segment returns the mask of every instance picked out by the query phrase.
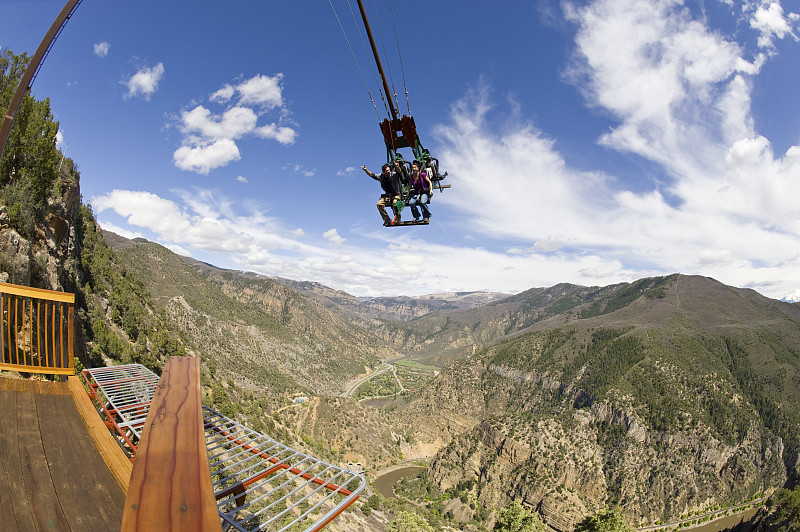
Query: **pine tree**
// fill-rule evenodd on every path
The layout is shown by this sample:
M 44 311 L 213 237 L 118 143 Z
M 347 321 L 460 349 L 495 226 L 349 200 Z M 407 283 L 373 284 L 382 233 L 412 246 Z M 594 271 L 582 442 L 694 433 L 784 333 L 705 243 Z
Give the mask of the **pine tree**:
M 493 530 L 503 532 L 544 532 L 546 527 L 537 514 L 526 509 L 522 505 L 519 501 L 514 501 L 509 507 L 500 509 Z

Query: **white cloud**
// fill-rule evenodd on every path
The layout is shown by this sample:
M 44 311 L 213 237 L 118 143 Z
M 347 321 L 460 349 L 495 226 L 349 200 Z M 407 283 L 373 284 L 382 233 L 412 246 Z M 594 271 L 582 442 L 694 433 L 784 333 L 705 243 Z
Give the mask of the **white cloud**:
M 105 41 L 98 43 L 94 44 L 93 49 L 93 53 L 97 56 L 101 58 L 106 57 L 109 52 L 110 48 L 110 44 Z
M 791 302 L 800 302 L 800 289 L 798 289 L 793 291 L 785 296 L 785 300 Z
M 247 182 L 248 184 L 248 180 L 246 177 L 242 176 L 238 176 L 236 179 L 238 182 L 246 184 Z
M 294 143 L 297 133 L 294 129 L 284 126 L 278 126 L 273 123 L 261 127 L 255 130 L 257 135 L 262 138 L 275 140 L 282 144 L 286 145 Z
M 210 102 L 217 104 L 227 104 L 233 101 L 235 95 L 239 94 L 239 99 L 218 115 L 203 105 L 197 105 L 190 110 L 181 112 L 179 128 L 183 134 L 182 146 L 175 151 L 173 156 L 176 167 L 208 175 L 211 170 L 241 159 L 241 153 L 236 142 L 246 136 L 253 136 L 278 142 L 286 146 L 294 143 L 298 132 L 290 126 L 274 122 L 258 125 L 260 118 L 272 112 L 284 115 L 288 112 L 283 105 L 281 81 L 282 73 L 271 77 L 259 74 L 238 84 L 226 84 L 209 97 Z
M 759 136 L 754 138 L 746 138 L 738 140 L 732 145 L 726 157 L 726 162 L 733 167 L 737 167 L 750 166 L 768 158 L 772 158 L 769 142 L 764 136 Z
M 251 109 L 237 106 L 227 110 L 221 115 L 214 115 L 207 109 L 200 105 L 189 111 L 182 112 L 182 131 L 188 138 L 195 139 L 198 134 L 201 141 L 217 140 L 224 139 L 234 140 L 254 131 L 257 120 L 257 116 Z
M 774 48 L 773 38 L 782 39 L 788 35 L 792 36 L 795 40 L 799 40 L 791 28 L 790 20 L 797 21 L 797 15 L 792 13 L 785 17 L 783 9 L 779 2 L 771 2 L 757 7 L 750 19 L 750 25 L 759 32 L 758 45 L 763 48 Z
M 296 163 L 286 163 L 280 168 L 283 170 L 288 170 L 296 174 L 301 175 L 305 177 L 312 177 L 316 175 L 316 170 L 314 169 L 310 170 L 303 167 L 303 165 Z
M 225 266 L 290 275 L 299 278 L 308 278 L 305 264 L 317 262 L 325 264 L 337 257 L 339 253 L 330 250 L 329 242 L 341 243 L 345 240 L 333 229 L 315 243 L 306 244 L 299 241 L 304 235 L 303 229 L 285 229 L 280 221 L 263 214 L 262 208 L 252 207 L 242 212 L 216 191 L 197 189 L 190 191 L 177 191 L 178 201 L 170 200 L 145 191 L 117 190 L 92 199 L 91 203 L 100 218 L 107 211 L 123 217 L 129 229 L 116 228 L 115 232 L 140 235 L 142 228 L 153 234 L 155 240 L 171 248 L 178 247 L 188 255 L 203 253 L 223 254 Z
M 236 91 L 241 95 L 240 103 L 245 105 L 249 104 L 262 105 L 269 109 L 283 106 L 282 93 L 282 87 L 281 83 L 283 76 L 282 74 L 277 74 L 272 77 L 264 75 L 257 75 L 244 81 L 236 87 Z
M 241 157 L 237 145 L 230 139 L 222 139 L 211 142 L 189 146 L 183 146 L 177 149 L 173 155 L 175 165 L 179 168 L 183 170 L 193 171 L 202 174 L 207 175 L 212 169 L 224 166 L 233 161 L 238 161 Z
M 160 62 L 153 67 L 144 67 L 139 70 L 124 83 L 128 88 L 127 99 L 136 96 L 140 96 L 149 101 L 150 97 L 157 89 L 160 81 L 164 74 L 165 70 L 163 63 Z
M 229 84 L 226 84 L 220 89 L 211 95 L 209 99 L 213 102 L 220 103 L 226 103 L 233 97 L 235 90 L 233 86 Z
M 743 61 L 737 44 L 710 30 L 699 20 L 692 19 L 689 11 L 682 4 L 669 0 L 602 0 L 567 9 L 568 17 L 578 26 L 576 55 L 569 71 L 570 78 L 582 89 L 590 105 L 605 109 L 618 118 L 618 124 L 600 138 L 601 143 L 615 150 L 628 151 L 662 164 L 671 171 L 684 173 L 714 157 L 715 146 L 709 140 L 724 141 L 727 133 L 722 127 L 708 128 L 709 123 L 719 123 L 717 102 L 727 93 L 739 69 L 754 70 L 754 64 Z
M 451 124 L 439 128 L 438 134 L 446 142 L 437 152 L 443 166 L 458 178 L 458 189 L 435 198 L 435 206 L 448 203 L 488 240 L 519 242 L 505 253 L 491 253 L 497 263 L 486 271 L 501 272 L 508 285 L 525 277 L 518 272 L 524 263 L 535 274 L 536 286 L 565 281 L 591 285 L 631 280 L 642 276 L 678 272 L 708 275 L 732 285 L 757 287 L 768 295 L 780 298 L 800 285 L 800 212 L 795 202 L 800 193 L 800 149 L 792 149 L 783 158 L 775 159 L 765 138 L 757 136 L 734 142 L 729 150 L 713 151 L 718 159 L 710 161 L 702 180 L 695 173 L 675 175 L 670 187 L 680 201 L 672 206 L 658 190 L 633 192 L 598 174 L 587 174 L 571 169 L 555 150 L 554 143 L 532 127 L 512 127 L 499 134 L 493 132 L 485 116 L 490 106 L 485 92 L 477 92 L 454 106 Z M 441 270 L 455 249 L 428 250 Z M 486 176 L 503 176 L 502 184 L 487 193 Z M 481 263 L 463 262 L 461 269 L 479 271 Z M 451 271 L 451 282 L 458 275 Z
M 338 233 L 338 231 L 334 228 L 333 228 L 323 233 L 323 237 L 327 240 L 333 244 L 339 245 L 344 243 L 346 239 L 342 238 Z
M 60 128 L 56 133 L 56 147 L 63 150 L 65 146 L 63 134 Z
M 142 238 L 146 238 L 144 234 L 140 232 L 136 231 L 131 231 L 125 228 L 120 227 L 108 221 L 104 220 L 98 220 L 98 223 L 102 229 L 112 232 L 129 239 Z

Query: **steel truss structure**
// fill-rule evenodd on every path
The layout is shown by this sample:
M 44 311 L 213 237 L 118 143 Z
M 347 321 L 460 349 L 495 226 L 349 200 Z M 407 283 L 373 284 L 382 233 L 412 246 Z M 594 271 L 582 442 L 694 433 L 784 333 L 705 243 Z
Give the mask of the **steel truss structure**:
M 296 531 L 313 532 L 320 530 L 352 504 L 364 489 L 366 481 L 363 475 L 326 462 L 283 444 L 263 434 L 256 432 L 208 407 L 203 407 L 203 417 L 207 456 L 219 515 L 224 530 L 251 531 Z M 138 363 L 120 366 L 84 370 L 82 374 L 100 414 L 129 456 L 134 457 L 143 426 L 158 383 L 158 376 Z
M 116 438 L 127 455 L 133 459 L 136 449 L 159 378 L 156 374 L 139 364 L 130 364 L 121 366 L 95 368 L 83 370 L 81 375 L 89 390 L 89 394 L 104 421 Z

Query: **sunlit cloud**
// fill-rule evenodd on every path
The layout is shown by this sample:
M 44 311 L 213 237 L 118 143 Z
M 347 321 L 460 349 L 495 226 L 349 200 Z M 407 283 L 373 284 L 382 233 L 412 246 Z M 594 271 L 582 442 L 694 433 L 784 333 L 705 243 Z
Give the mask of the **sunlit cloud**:
M 124 82 L 128 89 L 126 96 L 128 98 L 139 96 L 149 101 L 150 97 L 156 92 L 159 83 L 164 74 L 165 70 L 164 64 L 160 62 L 152 67 L 144 67 L 138 70 L 137 72 Z
M 97 43 L 93 45 L 93 52 L 97 57 L 102 58 L 106 57 L 108 55 L 110 48 L 110 44 L 104 40 L 103 42 Z
M 294 143 L 298 132 L 289 125 L 279 123 L 287 111 L 284 106 L 282 95 L 282 73 L 272 76 L 258 75 L 236 84 L 226 84 L 208 97 L 211 103 L 231 106 L 217 114 L 204 105 L 195 105 L 192 109 L 180 111 L 179 127 L 183 135 L 182 146 L 173 153 L 175 167 L 207 175 L 211 170 L 241 159 L 241 154 L 237 141 L 247 136 L 253 136 L 287 145 Z M 259 125 L 259 121 L 268 114 L 278 114 L 279 121 Z
M 338 233 L 338 231 L 334 228 L 333 228 L 323 233 L 323 237 L 327 240 L 333 244 L 339 245 L 344 243 L 346 239 L 342 238 Z
M 210 96 L 209 100 L 216 103 L 226 103 L 234 96 L 235 90 L 233 86 L 228 83 L 221 88 Z
M 750 26 L 759 32 L 758 44 L 763 48 L 774 48 L 774 38 L 781 39 L 790 36 L 796 41 L 799 39 L 793 30 L 792 24 L 797 24 L 798 19 L 798 15 L 793 13 L 785 14 L 780 2 L 766 2 L 762 5 L 759 5 L 755 10 L 750 19 Z
M 109 231 L 128 239 L 142 238 L 146 238 L 142 232 L 135 231 L 131 231 L 127 229 L 114 224 L 106 220 L 98 220 L 100 227 L 104 230 Z
M 519 241 L 508 253 L 521 258 L 529 252 L 559 258 L 566 272 L 577 271 L 578 277 L 561 279 L 579 282 L 600 272 L 600 277 L 625 279 L 627 272 L 678 272 L 710 275 L 733 285 L 756 287 L 777 298 L 793 292 L 800 281 L 800 213 L 796 200 L 800 195 L 800 148 L 792 147 L 783 155 L 774 155 L 769 140 L 755 132 L 750 109 L 749 88 L 737 66 L 741 64 L 738 47 L 693 20 L 673 2 L 601 1 L 569 12 L 578 27 L 576 57 L 569 80 L 584 79 L 588 104 L 609 110 L 618 117 L 618 125 L 597 140 L 610 148 L 639 155 L 664 167 L 666 181 L 648 191 L 626 190 L 623 182 L 603 174 L 575 171 L 557 150 L 554 139 L 529 124 L 508 123 L 504 130 L 489 125 L 498 119 L 487 89 L 479 87 L 453 106 L 451 122 L 437 131 L 444 142 L 438 157 L 459 179 L 459 196 L 446 195 L 440 200 L 470 214 L 472 226 L 489 239 Z M 618 275 L 607 268 L 569 268 L 569 264 L 591 255 L 618 267 Z M 486 190 L 486 175 L 502 175 L 502 186 Z
M 312 177 L 317 174 L 315 169 L 307 169 L 303 167 L 303 165 L 296 163 L 285 163 L 281 168 L 282 170 L 286 170 L 290 171 L 295 174 L 301 175 L 305 177 Z
M 240 103 L 246 105 L 262 105 L 270 109 L 282 106 L 283 104 L 281 83 L 283 76 L 281 73 L 274 76 L 258 75 L 244 81 L 236 87 L 236 91 L 241 95 Z
M 182 146 L 175 151 L 173 156 L 177 167 L 183 170 L 193 171 L 202 174 L 207 174 L 213 169 L 227 164 L 233 161 L 239 160 L 241 157 L 237 146 L 233 140 L 224 138 L 216 141 L 197 143 L 193 146 Z

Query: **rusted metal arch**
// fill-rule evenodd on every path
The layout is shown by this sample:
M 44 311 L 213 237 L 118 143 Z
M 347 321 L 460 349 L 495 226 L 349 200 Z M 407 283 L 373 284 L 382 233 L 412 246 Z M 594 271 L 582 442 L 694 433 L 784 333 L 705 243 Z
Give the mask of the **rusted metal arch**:
M 83 0 L 68 0 L 53 23 L 31 59 L 18 86 L 0 127 L 0 159 L 1 159 L 16 115 L 23 98 L 34 82 L 42 63 L 49 53 L 55 41 L 74 12 Z

